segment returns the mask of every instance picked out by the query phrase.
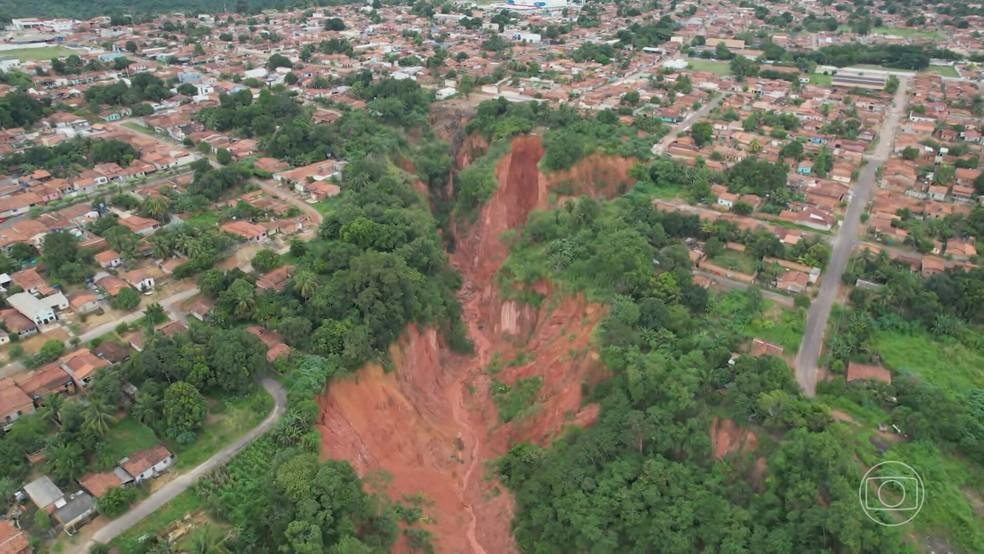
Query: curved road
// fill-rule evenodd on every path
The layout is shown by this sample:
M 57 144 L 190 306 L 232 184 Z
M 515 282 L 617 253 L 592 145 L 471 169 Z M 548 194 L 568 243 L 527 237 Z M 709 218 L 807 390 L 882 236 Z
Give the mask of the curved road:
M 894 137 L 906 104 L 909 78 L 900 76 L 900 85 L 893 100 L 892 106 L 880 130 L 878 143 L 873 153 L 868 158 L 852 190 L 852 195 L 838 233 L 833 242 L 833 251 L 822 280 L 819 292 L 810 307 L 802 341 L 795 360 L 796 378 L 803 392 L 809 397 L 815 396 L 817 379 L 818 361 L 830 312 L 841 285 L 841 279 L 855 245 L 859 242 L 860 221 L 862 213 L 871 198 L 879 167 L 890 157 Z
M 264 378 L 261 383 L 274 399 L 274 409 L 260 424 L 198 466 L 169 482 L 120 517 L 112 521 L 94 533 L 92 539 L 80 548 L 79 552 L 87 552 L 96 543 L 108 543 L 132 527 L 194 484 L 199 478 L 229 462 L 236 454 L 256 439 L 271 429 L 284 413 L 286 406 L 286 395 L 280 384 L 270 378 Z

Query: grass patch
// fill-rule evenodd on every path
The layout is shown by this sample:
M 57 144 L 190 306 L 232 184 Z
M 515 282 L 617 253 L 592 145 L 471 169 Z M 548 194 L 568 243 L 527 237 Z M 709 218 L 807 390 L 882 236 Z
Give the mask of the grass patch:
M 199 433 L 195 441 L 186 446 L 180 446 L 170 441 L 167 446 L 178 455 L 175 466 L 178 470 L 184 470 L 199 465 L 222 448 L 261 422 L 269 413 L 273 405 L 273 400 L 264 389 L 259 388 L 243 396 L 220 399 L 209 399 L 209 416 L 205 426 Z
M 831 75 L 820 73 L 810 73 L 810 84 L 821 86 L 831 86 L 832 82 L 833 76 Z
M 712 263 L 730 270 L 752 275 L 756 272 L 757 262 L 750 256 L 744 253 L 731 250 L 724 250 L 723 252 L 709 259 Z
M 538 376 L 517 380 L 512 386 L 493 380 L 491 388 L 492 396 L 502 422 L 508 422 L 522 415 L 534 405 L 536 397 L 543 383 L 542 378 Z
M 769 306 L 773 303 L 767 301 L 767 305 L 761 316 L 753 319 L 742 329 L 743 333 L 754 338 L 758 338 L 782 346 L 788 354 L 795 355 L 803 336 L 805 324 L 805 315 L 803 310 L 797 309 L 793 310 L 783 309 L 776 306 Z
M 660 185 L 647 181 L 640 181 L 631 190 L 630 194 L 639 194 L 651 198 L 666 200 L 672 200 L 682 197 L 684 190 L 682 186 L 674 185 Z
M 981 470 L 955 457 L 946 455 L 930 443 L 918 441 L 895 445 L 885 453 L 884 459 L 904 461 L 918 471 L 925 486 L 925 502 L 917 517 L 911 523 L 920 535 L 928 537 L 942 537 L 947 539 L 956 550 L 967 552 L 984 552 L 984 519 L 978 517 L 963 490 L 967 489 L 980 493 L 984 477 Z
M 914 374 L 946 391 L 966 391 L 971 389 L 984 387 L 984 353 L 978 352 L 955 340 L 938 340 L 926 333 L 908 334 L 891 331 L 880 331 L 875 333 L 872 343 L 881 356 L 884 365 L 897 372 Z
M 151 136 L 158 137 L 154 130 L 148 127 L 132 121 L 128 121 L 121 123 L 122 126 L 140 133 L 146 134 Z
M 161 442 L 152 429 L 141 423 L 131 416 L 126 416 L 111 428 L 105 438 L 105 448 L 107 452 L 106 458 L 115 462 L 136 452 L 156 446 Z
M 952 66 L 934 65 L 930 65 L 927 69 L 928 72 L 934 73 L 943 77 L 958 78 L 961 76 L 954 67 Z
M 78 54 L 78 52 L 59 46 L 47 46 L 43 47 L 26 48 L 0 51 L 0 58 L 5 57 L 16 58 L 22 61 L 30 61 L 49 60 L 53 58 L 66 57 L 74 54 Z
M 203 509 L 203 500 L 195 493 L 194 488 L 190 488 L 176 497 L 130 529 L 109 543 L 120 552 L 140 552 L 140 538 L 146 535 L 154 535 L 158 534 L 175 522 L 181 519 L 185 514 Z
M 206 211 L 191 216 L 186 222 L 187 224 L 205 228 L 213 228 L 218 226 L 219 222 L 219 216 L 216 212 Z
M 898 27 L 887 27 L 883 26 L 872 29 L 872 34 L 879 35 L 892 35 L 910 39 L 944 40 L 945 36 L 939 31 L 920 28 Z
M 712 73 L 723 76 L 732 74 L 729 62 L 692 58 L 688 60 L 690 69 L 694 71 L 703 71 Z

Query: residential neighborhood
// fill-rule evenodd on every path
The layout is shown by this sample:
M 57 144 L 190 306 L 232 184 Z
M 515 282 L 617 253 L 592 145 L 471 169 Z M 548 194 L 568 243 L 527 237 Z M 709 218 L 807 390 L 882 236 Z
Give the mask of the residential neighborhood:
M 915 1 L 820 2 L 517 0 L 505 2 L 311 2 L 259 0 L 76 3 L 53 1 L 0 7 L 0 553 L 83 552 L 449 552 L 678 551 L 864 551 L 972 552 L 984 547 L 979 471 L 981 398 L 979 277 L 984 265 L 984 10 L 975 3 Z M 840 507 L 856 504 L 854 479 L 893 453 L 948 468 L 926 475 L 962 477 L 945 496 L 964 499 L 951 511 L 929 507 L 926 520 L 898 536 L 870 524 L 893 525 L 883 513 L 847 526 Z M 919 410 L 931 400 L 955 413 L 950 429 Z M 632 526 L 661 514 L 675 515 L 647 535 Z M 794 494 L 791 465 L 816 478 Z M 720 520 L 678 516 L 711 506 Z

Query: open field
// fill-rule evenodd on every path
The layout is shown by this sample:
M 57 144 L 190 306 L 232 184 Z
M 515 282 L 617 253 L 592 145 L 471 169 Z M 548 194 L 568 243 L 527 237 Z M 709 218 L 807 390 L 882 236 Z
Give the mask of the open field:
M 944 38 L 943 33 L 939 31 L 920 28 L 900 27 L 876 27 L 872 30 L 872 34 L 881 35 L 892 35 L 910 39 L 942 40 Z
M 984 353 L 978 352 L 954 340 L 936 340 L 927 334 L 916 334 L 912 335 L 895 332 L 877 332 L 874 337 L 873 344 L 887 367 L 901 373 L 915 374 L 946 391 L 966 391 L 971 389 L 984 387 Z
M 692 70 L 697 71 L 704 71 L 713 73 L 719 75 L 731 75 L 730 63 L 721 61 L 691 58 L 688 61 Z
M 831 86 L 833 77 L 829 75 L 821 73 L 811 73 L 810 76 L 810 83 L 815 85 L 824 86 Z
M 29 61 L 48 60 L 58 57 L 66 57 L 77 52 L 60 46 L 51 46 L 49 47 L 41 47 L 17 49 L 0 51 L 0 58 L 5 57 L 17 58 L 22 61 Z
M 787 354 L 795 355 L 801 341 L 805 324 L 805 313 L 799 309 L 794 310 L 784 309 L 773 303 L 765 300 L 766 306 L 762 315 L 752 320 L 743 330 L 747 335 L 767 341 L 782 346 Z
M 934 73 L 939 75 L 945 77 L 959 78 L 961 76 L 953 66 L 935 65 L 930 65 L 927 69 L 928 72 Z
M 725 250 L 710 259 L 712 263 L 731 270 L 751 275 L 755 274 L 756 270 L 756 261 L 750 256 L 746 254 L 732 250 Z

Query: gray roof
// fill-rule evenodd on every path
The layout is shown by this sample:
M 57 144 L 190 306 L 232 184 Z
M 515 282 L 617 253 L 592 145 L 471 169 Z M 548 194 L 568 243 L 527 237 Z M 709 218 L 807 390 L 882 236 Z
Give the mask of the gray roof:
M 43 476 L 25 485 L 24 490 L 39 509 L 42 509 L 53 503 L 64 496 L 62 492 L 49 477 Z
M 43 312 L 49 311 L 52 309 L 32 295 L 26 292 L 20 292 L 7 297 L 8 304 L 22 314 L 30 318 L 32 318 Z
M 88 516 L 93 512 L 95 505 L 93 498 L 87 493 L 83 491 L 78 491 L 69 498 L 66 499 L 66 504 L 55 511 L 54 514 L 55 519 L 63 525 L 67 526 L 75 522 L 79 519 Z

